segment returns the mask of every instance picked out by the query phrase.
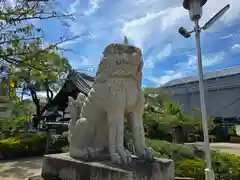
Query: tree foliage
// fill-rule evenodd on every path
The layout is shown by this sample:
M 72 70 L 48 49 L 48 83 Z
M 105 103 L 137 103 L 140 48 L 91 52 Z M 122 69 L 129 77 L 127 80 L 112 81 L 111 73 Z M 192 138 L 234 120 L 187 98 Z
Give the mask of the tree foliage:
M 72 14 L 58 12 L 40 7 L 36 0 L 30 7 L 26 0 L 14 0 L 14 4 L 10 4 L 8 0 L 2 0 L 0 5 L 2 10 L 0 12 L 0 68 L 1 84 L 7 84 L 10 89 L 21 87 L 25 83 L 30 83 L 30 81 L 34 81 L 40 87 L 44 79 L 48 79 L 53 88 L 56 88 L 56 82 L 60 81 L 64 77 L 71 67 L 67 60 L 61 56 L 60 51 L 67 50 L 58 46 L 65 42 L 80 37 L 81 35 L 72 37 L 62 36 L 59 41 L 53 44 L 46 44 L 44 41 L 44 30 L 36 26 L 34 21 L 56 19 L 74 20 Z
M 24 101 L 20 101 L 18 104 L 12 103 L 9 104 L 9 108 L 11 108 L 11 115 L 10 117 L 6 117 L 4 118 L 0 117 L 0 135 L 1 135 L 6 138 L 7 137 L 13 136 L 17 135 L 20 131 L 27 131 L 30 125 L 32 115 L 35 113 L 35 106 L 32 101 L 28 100 L 22 100 Z
M 143 116 L 145 127 L 147 134 L 150 138 L 158 138 L 167 140 L 171 139 L 174 132 L 174 129 L 178 127 L 183 127 L 184 133 L 189 135 L 192 134 L 202 134 L 202 123 L 200 117 L 190 116 L 183 114 L 183 105 L 173 102 L 173 101 L 168 93 L 164 90 L 160 88 L 154 88 L 152 89 L 144 89 L 145 96 L 146 102 L 145 110 Z

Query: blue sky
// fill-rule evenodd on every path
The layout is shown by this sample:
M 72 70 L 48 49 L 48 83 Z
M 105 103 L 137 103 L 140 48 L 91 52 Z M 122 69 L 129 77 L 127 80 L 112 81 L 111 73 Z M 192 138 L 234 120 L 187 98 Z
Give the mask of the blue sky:
M 182 7 L 182 0 L 89 0 L 69 0 L 65 1 L 55 0 L 54 8 L 59 11 L 65 9 L 70 13 L 75 13 L 75 22 L 68 21 L 72 26 L 68 29 L 64 28 L 58 20 L 39 21 L 35 24 L 44 29 L 45 33 L 46 41 L 50 43 L 58 40 L 60 36 L 66 32 L 70 35 L 76 35 L 88 32 L 92 36 L 85 36 L 76 40 L 63 44 L 62 47 L 72 49 L 78 53 L 64 52 L 64 56 L 68 58 L 73 68 L 87 70 L 89 74 L 94 75 L 96 71 L 94 67 L 98 64 L 105 46 L 111 43 L 117 42 L 119 43 L 123 42 L 124 36 L 127 36 L 130 44 L 141 48 L 144 56 L 143 87 L 157 87 L 173 79 L 197 74 L 195 44 L 195 40 L 194 36 L 188 39 L 183 38 L 178 32 L 178 28 L 183 26 L 190 30 L 193 26 L 193 22 L 190 21 L 188 14 Z M 208 30 L 202 33 L 202 47 L 204 71 L 211 71 L 233 66 L 240 65 L 240 0 L 209 0 L 203 9 L 203 16 L 200 22 L 201 25 L 227 4 L 232 5 L 227 12 L 217 23 Z

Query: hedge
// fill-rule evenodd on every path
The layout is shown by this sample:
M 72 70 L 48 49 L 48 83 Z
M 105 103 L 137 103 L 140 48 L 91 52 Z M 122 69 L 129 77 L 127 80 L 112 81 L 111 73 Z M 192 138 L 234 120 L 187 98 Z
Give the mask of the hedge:
M 48 149 L 48 153 L 59 153 L 63 152 L 62 148 L 66 146 L 68 146 L 69 142 L 68 144 L 68 138 L 65 136 L 55 136 L 57 137 L 52 137 L 49 142 Z
M 9 159 L 21 157 L 40 156 L 44 154 L 45 153 L 60 153 L 62 152 L 61 148 L 69 144 L 68 143 L 67 137 L 60 136 L 51 138 L 48 143 L 48 152 L 44 152 L 46 151 L 47 138 L 46 134 L 42 134 L 32 133 L 31 134 L 27 134 L 21 135 L 15 137 L 9 138 L 2 140 L 0 140 L 0 158 L 3 159 Z
M 213 167 L 215 175 L 215 180 L 239 180 L 240 178 L 240 158 L 239 156 L 235 156 L 231 154 L 215 152 L 214 154 L 213 152 Z M 194 158 L 192 159 L 186 159 L 178 161 L 175 161 L 175 172 L 176 176 L 187 177 L 191 177 L 196 179 L 194 180 L 205 180 L 204 176 L 205 162 L 203 159 L 198 158 Z
M 154 140 L 149 140 L 148 138 L 147 142 L 149 146 L 153 149 L 157 157 L 165 157 L 173 159 L 175 161 L 185 159 L 191 159 L 195 157 L 203 158 L 204 154 L 204 152 L 200 149 L 199 149 L 194 145 L 175 144 L 170 143 L 166 141 Z
M 148 140 L 148 144 L 152 147 L 154 151 L 156 156 L 161 157 L 165 157 L 174 159 L 175 165 L 175 176 L 180 177 L 188 177 L 195 178 L 195 180 L 204 180 L 204 173 L 205 165 L 204 156 L 204 152 L 196 146 L 194 145 L 172 144 L 168 142 L 164 141 L 154 140 Z M 213 166 L 215 174 L 215 180 L 240 180 L 240 156 L 232 155 L 234 154 L 225 153 L 218 151 L 212 151 L 212 158 Z
M 26 134 L 24 135 L 20 135 L 12 138 L 8 138 L 3 140 L 0 140 L 0 157 L 4 159 L 10 159 L 18 157 L 34 156 L 39 155 L 43 155 L 45 151 L 46 137 L 45 135 L 35 134 Z

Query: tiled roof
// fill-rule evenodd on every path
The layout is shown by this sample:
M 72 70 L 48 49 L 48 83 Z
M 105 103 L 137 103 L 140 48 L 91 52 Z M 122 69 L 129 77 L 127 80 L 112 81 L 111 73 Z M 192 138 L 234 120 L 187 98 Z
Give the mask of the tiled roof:
M 71 81 L 76 85 L 79 90 L 86 94 L 88 94 L 88 93 L 90 90 L 92 86 L 94 81 L 94 77 L 92 77 L 86 74 L 81 73 L 74 71 L 73 71 L 70 76 Z
M 229 76 L 237 74 L 240 74 L 240 66 L 236 66 L 232 67 L 215 71 L 204 73 L 204 80 L 209 79 L 219 78 L 222 77 Z M 184 84 L 198 81 L 198 76 L 191 76 L 182 78 L 178 79 L 175 79 L 168 82 L 163 85 L 162 87 L 168 87 L 176 85 Z
M 86 95 L 87 95 L 91 88 L 94 82 L 94 80 L 95 78 L 86 74 L 77 72 L 73 70 L 74 71 L 69 72 L 69 73 L 66 78 L 66 80 L 63 86 L 58 91 L 52 100 L 45 105 L 42 109 L 41 111 L 42 113 L 47 109 L 52 106 L 56 106 L 55 105 L 59 106 L 59 102 L 61 102 L 61 106 L 63 106 L 65 102 L 61 100 L 63 95 L 62 96 L 63 91 L 65 93 L 64 96 L 65 96 L 67 92 L 68 96 L 73 91 L 70 89 L 64 89 L 68 87 L 69 83 L 70 84 L 74 85 L 78 90 Z M 70 86 L 71 88 L 71 85 Z

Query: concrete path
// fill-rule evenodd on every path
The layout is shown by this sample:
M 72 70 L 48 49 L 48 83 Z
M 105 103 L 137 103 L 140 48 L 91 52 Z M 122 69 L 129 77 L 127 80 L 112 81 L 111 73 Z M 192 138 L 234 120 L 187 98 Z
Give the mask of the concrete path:
M 240 157 L 240 144 L 228 143 L 211 143 L 210 145 L 212 149 L 221 150 L 219 151 L 230 153 L 237 155 L 239 155 Z
M 222 152 L 225 152 L 233 154 L 238 155 L 240 156 L 240 144 L 232 143 L 210 143 L 210 146 L 212 149 L 219 150 Z M 203 147 L 203 142 L 198 142 L 194 143 L 184 143 L 187 144 L 196 144 Z
M 37 157 L 35 158 L 26 158 L 17 160 L 9 161 L 0 161 L 0 180 L 27 180 L 29 176 L 39 175 L 41 173 L 42 157 Z

